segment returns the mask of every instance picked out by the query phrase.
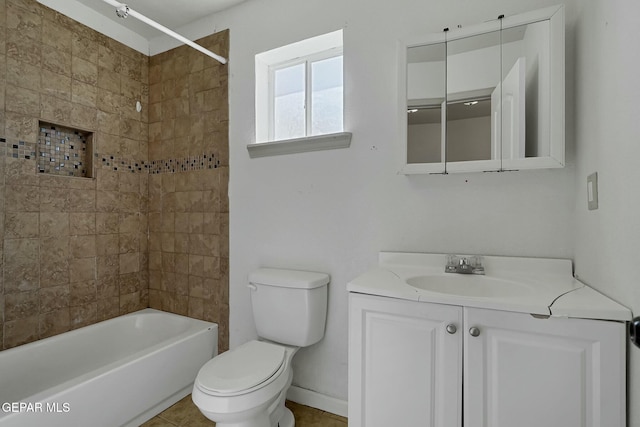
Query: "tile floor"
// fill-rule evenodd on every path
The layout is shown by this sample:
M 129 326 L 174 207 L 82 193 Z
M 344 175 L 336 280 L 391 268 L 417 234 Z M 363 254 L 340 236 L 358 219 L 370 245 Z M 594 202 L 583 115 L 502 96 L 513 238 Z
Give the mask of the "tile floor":
M 211 427 L 216 424 L 205 418 L 191 401 L 191 394 L 147 422 L 140 427 Z M 347 427 L 347 419 L 321 410 L 298 404 L 287 400 L 286 405 L 293 412 L 296 422 L 296 427 Z

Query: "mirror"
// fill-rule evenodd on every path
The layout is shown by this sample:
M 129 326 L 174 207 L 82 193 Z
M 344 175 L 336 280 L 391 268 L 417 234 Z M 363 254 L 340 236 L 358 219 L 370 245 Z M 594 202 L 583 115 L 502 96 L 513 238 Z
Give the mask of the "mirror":
M 401 136 L 406 145 L 403 151 L 402 173 L 439 173 L 564 167 L 564 19 L 562 5 L 487 23 L 471 28 L 429 36 L 428 40 L 418 40 L 402 44 L 401 71 Z
M 406 94 L 407 98 L 407 163 L 442 163 L 445 159 L 445 142 L 443 128 L 443 108 L 446 96 L 446 46 L 444 42 L 428 45 L 407 48 L 407 66 L 408 82 Z
M 484 160 L 489 161 L 499 159 L 495 146 L 496 138 L 492 129 L 492 96 L 501 79 L 500 56 L 500 46 L 501 34 L 498 30 L 450 41 L 447 47 L 447 150 L 446 163 Z M 499 164 L 486 167 L 497 168 Z

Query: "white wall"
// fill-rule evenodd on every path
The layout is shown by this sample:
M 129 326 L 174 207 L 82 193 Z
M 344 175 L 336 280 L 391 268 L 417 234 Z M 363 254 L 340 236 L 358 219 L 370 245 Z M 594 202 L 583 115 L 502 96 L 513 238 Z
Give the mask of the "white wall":
M 294 384 L 342 399 L 347 397 L 347 282 L 376 264 L 377 253 L 382 250 L 451 252 L 560 257 L 572 257 L 573 168 L 551 171 L 443 176 L 408 177 L 396 175 L 398 148 L 396 115 L 396 51 L 399 38 L 440 30 L 445 26 L 473 23 L 556 3 L 506 0 L 471 3 L 464 1 L 364 1 L 317 0 L 301 2 L 294 0 L 254 0 L 220 15 L 218 23 L 231 29 L 230 97 L 231 215 L 231 346 L 235 346 L 255 336 L 245 284 L 248 272 L 259 266 L 306 268 L 332 274 L 326 339 L 296 356 Z M 244 145 L 254 141 L 254 55 L 262 51 L 344 27 L 346 120 L 345 129 L 354 133 L 350 149 L 250 160 Z M 574 137 L 568 132 L 569 145 Z
M 576 234 L 575 255 L 576 273 L 582 280 L 631 309 L 636 316 L 640 315 L 640 277 L 636 267 L 640 254 L 640 169 L 637 164 L 640 157 L 640 84 L 637 79 L 640 66 L 640 4 L 635 0 L 586 0 L 578 21 L 576 64 L 576 130 L 577 142 L 576 207 Z M 629 352 L 629 377 L 630 427 L 640 427 L 640 349 L 631 345 Z M 599 209 L 594 211 L 587 210 L 586 176 L 598 171 L 599 197 Z
M 232 348 L 255 337 L 246 282 L 248 273 L 261 265 L 323 271 L 331 274 L 328 320 L 325 340 L 310 348 L 301 350 L 296 356 L 294 384 L 340 399 L 347 398 L 347 282 L 376 264 L 378 251 L 389 250 L 445 253 L 452 252 L 572 258 L 575 177 L 572 164 L 574 136 L 570 126 L 567 133 L 569 167 L 560 170 L 412 177 L 398 175 L 399 156 L 396 59 L 398 39 L 439 31 L 445 26 L 470 25 L 496 18 L 500 14 L 513 14 L 556 4 L 557 0 L 488 0 L 480 2 L 461 0 L 251 0 L 204 20 L 182 33 L 193 38 L 209 34 L 213 28 L 230 28 L 230 280 L 230 336 Z M 344 27 L 345 83 L 345 130 L 353 133 L 351 148 L 267 158 L 250 159 L 245 146 L 255 140 L 254 87 L 254 55 L 260 52 Z M 171 46 L 171 41 L 157 41 L 154 52 Z M 567 15 L 570 22 L 576 14 L 568 1 Z

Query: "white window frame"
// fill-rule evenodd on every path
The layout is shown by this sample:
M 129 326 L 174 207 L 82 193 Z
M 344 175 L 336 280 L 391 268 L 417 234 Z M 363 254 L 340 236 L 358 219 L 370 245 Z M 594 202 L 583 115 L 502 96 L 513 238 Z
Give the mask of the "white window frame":
M 343 56 L 343 51 L 342 47 L 337 47 L 331 49 L 306 56 L 286 61 L 269 67 L 269 102 L 270 106 L 269 111 L 269 141 L 275 141 L 275 135 L 275 75 L 277 71 L 301 64 L 305 64 L 305 92 L 304 97 L 305 101 L 304 105 L 305 111 L 305 133 L 302 137 L 318 136 L 311 134 L 312 129 L 312 64 L 324 60 Z M 344 95 L 343 97 L 343 117 L 344 115 Z
M 274 76 L 275 70 L 281 69 L 306 62 L 305 105 L 309 105 L 311 101 L 310 93 L 311 89 L 311 73 L 309 69 L 312 63 L 321 60 L 342 55 L 344 60 L 344 53 L 342 45 L 342 29 L 330 33 L 308 39 L 258 54 L 255 59 L 256 83 L 256 142 L 247 145 L 250 157 L 257 157 L 350 147 L 351 133 L 345 132 L 309 136 L 311 124 L 311 108 L 305 107 L 305 124 L 307 136 L 286 140 L 274 141 Z M 343 128 L 345 124 L 344 92 L 344 72 L 343 75 Z

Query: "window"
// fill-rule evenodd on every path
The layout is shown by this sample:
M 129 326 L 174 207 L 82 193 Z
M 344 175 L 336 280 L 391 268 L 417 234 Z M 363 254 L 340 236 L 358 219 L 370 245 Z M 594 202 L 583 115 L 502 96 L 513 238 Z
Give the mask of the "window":
M 329 51 L 316 55 L 271 67 L 270 84 L 270 102 L 271 106 L 270 128 L 269 132 L 270 140 L 280 140 L 340 132 L 343 130 L 343 91 L 342 68 L 342 52 Z
M 344 118 L 342 29 L 256 55 L 256 144 L 249 144 L 250 154 L 252 146 L 268 142 L 288 142 L 303 139 L 303 144 L 315 147 L 299 151 L 306 151 L 330 148 L 342 148 L 338 146 L 324 147 L 314 141 L 328 141 L 328 138 L 320 138 L 321 135 L 332 135 L 343 139 L 348 137 L 347 146 L 350 141 L 350 135 L 343 132 Z

